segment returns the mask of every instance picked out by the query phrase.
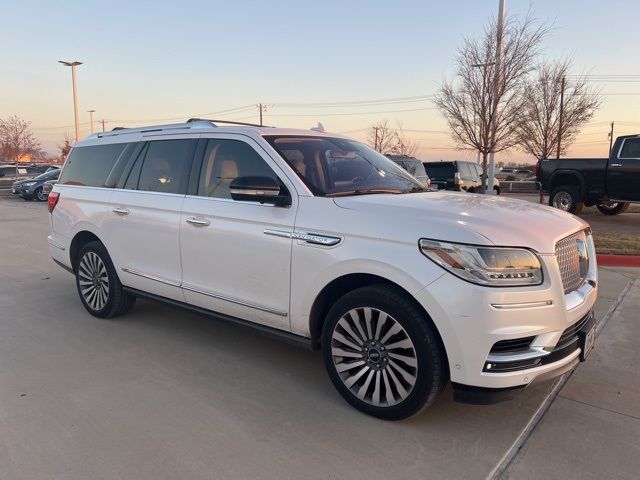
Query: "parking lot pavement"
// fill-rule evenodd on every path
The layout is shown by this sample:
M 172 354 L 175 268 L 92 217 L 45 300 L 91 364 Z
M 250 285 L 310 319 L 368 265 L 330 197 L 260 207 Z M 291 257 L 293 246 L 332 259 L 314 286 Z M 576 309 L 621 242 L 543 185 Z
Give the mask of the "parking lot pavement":
M 450 389 L 431 408 L 410 420 L 392 423 L 370 418 L 349 407 L 336 392 L 324 372 L 319 352 L 311 353 L 245 329 L 166 306 L 139 301 L 131 313 L 116 320 L 97 320 L 86 313 L 76 295 L 73 277 L 52 263 L 47 246 L 48 216 L 45 205 L 0 198 L 0 479 L 161 479 L 190 478 L 241 479 L 284 478 L 327 479 L 484 478 L 499 463 L 549 393 L 551 385 L 533 386 L 513 401 L 491 406 L 470 406 L 452 403 Z M 627 274 L 609 269 L 601 269 L 601 296 L 595 308 L 599 319 L 605 315 L 629 281 Z M 608 351 L 603 340 L 589 362 L 580 366 L 575 381 L 599 368 Z M 576 441 L 572 427 L 550 432 L 558 443 Z M 561 411 L 544 419 L 552 428 L 562 415 Z M 627 459 L 640 469 L 640 454 Z M 617 321 L 614 315 L 604 331 L 612 331 Z M 553 462 L 553 453 L 545 452 L 544 462 Z M 596 404 L 597 398 L 582 397 L 582 401 Z M 514 466 L 526 465 L 526 456 Z

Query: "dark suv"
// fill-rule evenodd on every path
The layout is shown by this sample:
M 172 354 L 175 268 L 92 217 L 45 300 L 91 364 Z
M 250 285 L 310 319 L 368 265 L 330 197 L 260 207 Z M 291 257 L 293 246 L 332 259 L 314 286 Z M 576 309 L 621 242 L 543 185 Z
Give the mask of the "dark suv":
M 466 191 L 472 193 L 479 192 L 481 187 L 482 166 L 473 162 L 463 161 L 440 161 L 436 162 L 423 162 L 424 167 L 431 180 L 432 185 L 440 189 L 459 191 Z M 500 186 L 498 180 L 494 178 L 494 190 L 500 195 Z
M 51 169 L 34 178 L 27 179 L 14 182 L 11 189 L 13 194 L 19 195 L 26 200 L 30 200 L 45 201 L 47 198 L 43 191 L 43 184 L 48 181 L 53 180 L 57 180 L 60 174 L 61 169 Z

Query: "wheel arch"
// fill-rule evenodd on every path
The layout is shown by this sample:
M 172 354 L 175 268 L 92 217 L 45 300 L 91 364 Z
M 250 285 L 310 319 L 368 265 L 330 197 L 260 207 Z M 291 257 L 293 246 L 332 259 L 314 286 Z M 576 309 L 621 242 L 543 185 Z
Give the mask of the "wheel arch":
M 312 343 L 315 348 L 319 348 L 322 329 L 326 316 L 333 303 L 346 294 L 359 288 L 371 285 L 385 285 L 400 292 L 410 300 L 418 309 L 424 313 L 424 318 L 433 328 L 445 356 L 445 365 L 448 365 L 448 357 L 446 347 L 441 334 L 435 323 L 429 314 L 413 295 L 398 283 L 378 275 L 369 273 L 349 273 L 336 278 L 332 280 L 322 289 L 313 302 L 309 316 L 309 329 L 311 336 Z
M 578 187 L 579 192 L 581 196 L 585 197 L 585 181 L 581 174 L 575 171 L 566 169 L 564 170 L 557 170 L 550 176 L 548 190 L 550 192 L 559 187 L 565 185 L 570 185 Z
M 70 244 L 69 250 L 69 254 L 71 266 L 74 272 L 76 271 L 77 264 L 77 258 L 78 254 L 84 245 L 92 241 L 98 241 L 102 243 L 96 234 L 88 230 L 81 230 L 75 234 Z

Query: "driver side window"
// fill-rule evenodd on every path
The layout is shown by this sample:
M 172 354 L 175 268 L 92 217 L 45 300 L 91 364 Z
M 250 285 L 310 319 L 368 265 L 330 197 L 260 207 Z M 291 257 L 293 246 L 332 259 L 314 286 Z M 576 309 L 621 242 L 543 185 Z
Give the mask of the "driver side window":
M 200 174 L 197 195 L 218 198 L 231 199 L 229 187 L 232 181 L 237 177 L 252 176 L 270 177 L 280 183 L 278 177 L 257 152 L 249 145 L 243 141 L 224 139 L 212 139 L 208 141 L 203 160 Z

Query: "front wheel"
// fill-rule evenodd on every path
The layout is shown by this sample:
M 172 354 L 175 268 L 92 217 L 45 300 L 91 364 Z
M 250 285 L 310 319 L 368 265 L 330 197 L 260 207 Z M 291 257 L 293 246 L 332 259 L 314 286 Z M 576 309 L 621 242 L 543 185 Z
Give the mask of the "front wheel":
M 600 204 L 596 207 L 602 214 L 607 215 L 615 215 L 623 213 L 630 207 L 630 203 L 626 202 L 627 203 L 619 202 L 605 202 Z
M 84 306 L 91 315 L 101 318 L 111 318 L 127 312 L 135 302 L 135 296 L 124 291 L 118 277 L 115 269 L 104 245 L 96 240 L 83 246 L 78 255 L 76 267 L 76 284 L 78 293 Z
M 576 186 L 570 185 L 566 185 L 564 186 L 559 186 L 552 191 L 549 197 L 549 205 L 558 209 L 577 215 L 582 211 L 584 204 L 580 197 L 579 190 Z
M 34 193 L 34 198 L 38 201 L 42 202 L 46 201 L 46 196 L 43 191 L 43 188 L 38 188 Z
M 328 373 L 335 387 L 347 402 L 364 413 L 384 419 L 399 420 L 416 414 L 432 403 L 443 389 L 448 379 L 448 372 L 445 353 L 435 329 L 423 311 L 404 293 L 384 285 L 373 285 L 354 290 L 338 300 L 330 310 L 323 325 L 322 340 L 323 359 Z

